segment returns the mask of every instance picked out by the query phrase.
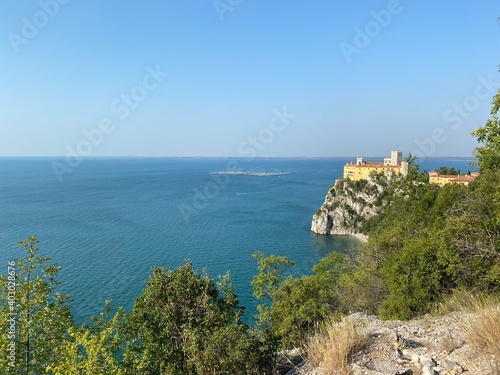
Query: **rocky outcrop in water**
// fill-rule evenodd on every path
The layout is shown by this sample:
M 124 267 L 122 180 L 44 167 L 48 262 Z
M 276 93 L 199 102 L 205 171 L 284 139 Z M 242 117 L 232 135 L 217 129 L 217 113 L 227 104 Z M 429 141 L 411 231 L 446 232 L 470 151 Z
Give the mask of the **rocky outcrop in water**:
M 313 217 L 311 228 L 312 232 L 324 235 L 354 235 L 358 234 L 363 223 L 369 218 L 377 214 L 382 206 L 384 197 L 387 193 L 388 181 L 383 175 L 377 175 L 372 178 L 356 181 L 341 179 L 337 180 L 327 193 L 324 203 L 319 209 Z

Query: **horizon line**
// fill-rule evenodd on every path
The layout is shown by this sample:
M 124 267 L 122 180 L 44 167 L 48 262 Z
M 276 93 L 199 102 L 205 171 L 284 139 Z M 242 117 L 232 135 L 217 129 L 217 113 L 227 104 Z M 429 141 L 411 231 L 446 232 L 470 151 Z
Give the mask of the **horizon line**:
M 203 156 L 199 155 L 193 156 L 135 156 L 137 155 L 130 156 L 124 155 L 118 156 L 96 156 L 78 157 L 82 160 L 103 159 L 240 159 L 244 160 L 267 159 L 336 159 L 355 158 L 360 156 L 347 155 L 337 156 L 264 156 L 251 158 L 239 156 Z M 50 156 L 30 155 L 0 155 L 0 159 L 16 159 L 14 158 L 23 159 L 31 158 L 46 159 L 66 159 L 68 156 L 58 156 L 54 155 Z M 433 156 L 417 157 L 418 160 L 433 158 L 452 158 L 475 159 L 475 156 L 447 155 L 441 156 Z M 361 156 L 368 158 L 381 158 L 386 157 L 383 155 L 371 155 L 367 156 Z

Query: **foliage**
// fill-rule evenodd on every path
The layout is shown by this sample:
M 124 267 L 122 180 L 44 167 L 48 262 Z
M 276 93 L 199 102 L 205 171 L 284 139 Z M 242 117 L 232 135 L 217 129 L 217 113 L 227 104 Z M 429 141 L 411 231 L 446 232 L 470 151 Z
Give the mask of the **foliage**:
M 306 332 L 312 329 L 318 321 L 320 321 L 331 312 L 329 305 L 329 296 L 323 296 L 322 290 L 314 276 L 305 276 L 295 279 L 286 279 L 274 295 L 271 316 L 273 331 L 281 340 L 282 348 L 292 347 L 298 344 Z
M 370 242 L 360 249 L 349 273 L 343 274 L 340 281 L 341 303 L 346 310 L 366 310 L 373 313 L 378 312 L 385 318 L 407 319 L 430 311 L 432 307 L 454 288 L 463 288 L 496 293 L 500 291 L 500 172 L 483 172 L 470 187 L 452 183 L 441 188 L 424 182 L 417 173 L 414 177 L 418 182 L 403 179 L 391 183 L 386 205 L 379 216 L 369 221 Z
M 205 274 L 193 269 L 190 261 L 175 270 L 154 269 L 141 296 L 136 299 L 133 309 L 128 318 L 128 331 L 131 340 L 125 353 L 124 364 L 130 374 L 203 374 L 214 373 L 206 367 L 209 354 L 211 364 L 217 367 L 217 373 L 229 374 L 237 367 L 254 366 L 248 373 L 265 373 L 265 366 L 270 366 L 261 358 L 268 356 L 265 348 L 253 353 L 254 359 L 248 363 L 243 358 L 250 357 L 250 349 L 258 347 L 258 343 L 240 320 L 243 310 L 239 305 L 238 300 L 229 281 L 229 275 L 223 276 L 218 284 Z
M 384 261 L 384 267 L 382 271 L 388 286 L 388 296 L 382 305 L 380 310 L 382 318 L 388 318 L 407 319 L 428 312 L 440 294 L 441 271 L 436 261 L 436 256 L 433 245 L 424 238 L 410 241 L 404 245 L 398 254 L 391 253 Z
M 16 343 L 16 365 L 11 374 L 44 374 L 46 366 L 55 363 L 59 358 L 58 346 L 67 337 L 67 331 L 73 324 L 72 317 L 68 306 L 69 298 L 68 294 L 61 294 L 57 290 L 61 283 L 57 279 L 60 268 L 56 263 L 50 263 L 50 258 L 39 256 L 37 246 L 38 240 L 34 235 L 27 240 L 18 243 L 24 250 L 27 256 L 15 260 L 15 314 L 12 315 L 7 301 L 8 291 L 7 279 L 3 277 L 0 282 L 0 314 L 2 323 L 12 316 L 16 319 L 17 332 Z M 1 334 L 0 343 L 1 350 L 0 357 L 0 367 L 8 368 L 5 349 L 7 336 Z
M 105 308 L 99 316 L 92 318 L 93 326 L 84 325 L 78 328 L 74 327 L 69 329 L 69 338 L 65 339 L 59 346 L 59 354 L 60 360 L 53 364 L 48 366 L 47 371 L 55 375 L 76 374 L 100 375 L 101 374 L 115 374 L 119 375 L 124 373 L 120 366 L 119 361 L 120 354 L 124 348 L 125 341 L 123 333 L 123 327 L 125 320 L 125 311 L 121 308 L 111 317 L 112 310 L 108 300 L 106 301 Z
M 268 331 L 251 330 L 240 321 L 243 311 L 227 274 L 216 283 L 206 275 L 195 270 L 189 262 L 175 270 L 153 269 L 143 294 L 136 300 L 133 310 L 128 316 L 121 307 L 113 314 L 108 300 L 101 315 L 91 319 L 92 325 L 74 326 L 67 304 L 69 297 L 56 291 L 60 284 L 56 279 L 60 268 L 57 264 L 49 264 L 50 258 L 38 256 L 37 239 L 31 236 L 27 241 L 19 242 L 27 253 L 27 257 L 16 260 L 16 274 L 0 278 L 0 324 L 6 328 L 11 314 L 8 295 L 9 287 L 8 281 L 16 281 L 16 303 L 13 307 L 18 328 L 16 332 L 16 362 L 10 374 L 114 374 L 118 375 L 147 374 L 175 374 L 198 375 L 221 374 L 272 374 L 277 343 Z M 9 368 L 8 360 L 10 338 L 6 335 L 0 335 L 0 357 L 2 370 Z
M 271 255 L 265 258 L 263 253 L 258 251 L 251 255 L 258 263 L 258 274 L 254 276 L 251 282 L 253 289 L 253 295 L 258 299 L 265 302 L 257 307 L 259 314 L 257 317 L 258 323 L 263 327 L 267 327 L 268 328 L 271 322 L 271 306 L 273 299 L 275 293 L 284 280 L 286 270 L 295 265 L 295 262 L 289 260 L 284 256 L 279 256 Z
M 442 166 L 444 167 L 440 167 L 435 171 L 440 175 L 456 175 L 460 174 L 460 170 L 456 170 L 456 169 L 452 167 L 450 168 L 446 167 Z
M 466 189 L 459 199 L 452 205 L 446 216 L 446 220 L 440 225 L 440 232 L 443 242 L 440 261 L 447 266 L 447 271 L 454 279 L 453 287 L 463 287 L 496 293 L 500 292 L 500 172 L 486 171 L 477 178 L 471 189 Z
M 338 307 L 338 300 L 335 287 L 338 279 L 343 272 L 348 263 L 348 258 L 344 255 L 333 252 L 319 262 L 314 268 L 315 274 L 296 278 L 290 276 L 284 277 L 285 270 L 293 264 L 284 257 L 271 256 L 266 258 L 260 252 L 255 256 L 259 261 L 259 272 L 254 278 L 253 285 L 259 288 L 257 296 L 265 297 L 272 302 L 260 308 L 261 316 L 264 311 L 265 319 L 259 317 L 260 321 L 264 320 L 275 337 L 280 341 L 281 347 L 288 348 L 300 344 L 301 340 Z M 264 285 L 266 293 L 260 292 Z
M 388 295 L 386 282 L 381 274 L 380 269 L 383 258 L 381 249 L 371 239 L 370 242 L 361 246 L 352 263 L 341 275 L 338 282 L 338 295 L 340 306 L 340 310 L 347 313 L 353 311 L 365 311 L 371 314 L 377 314 L 381 303 Z
M 272 374 L 274 355 L 276 348 L 273 338 L 265 331 L 249 331 L 247 327 L 243 325 L 232 324 L 215 330 L 207 339 L 203 346 L 194 347 L 193 356 L 196 360 L 194 361 L 196 374 L 203 375 L 209 375 L 213 374 L 222 375 L 244 374 L 251 375 L 261 375 Z
M 484 126 L 480 127 L 471 133 L 482 146 L 476 148 L 474 154 L 477 160 L 477 164 L 481 172 L 488 170 L 496 171 L 500 170 L 500 120 L 499 116 L 500 108 L 500 89 L 493 99 L 491 112 L 492 118 L 488 120 Z

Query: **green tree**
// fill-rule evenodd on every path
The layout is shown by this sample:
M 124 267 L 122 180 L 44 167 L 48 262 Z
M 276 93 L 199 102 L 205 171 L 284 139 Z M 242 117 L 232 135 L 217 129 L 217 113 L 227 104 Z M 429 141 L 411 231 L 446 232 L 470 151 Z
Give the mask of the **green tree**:
M 285 273 L 287 269 L 295 265 L 294 261 L 289 260 L 284 256 L 271 255 L 267 258 L 260 250 L 251 255 L 258 261 L 258 274 L 254 276 L 251 282 L 253 289 L 253 295 L 258 299 L 264 301 L 264 304 L 259 304 L 257 308 L 259 313 L 257 317 L 259 324 L 263 327 L 269 327 L 271 322 L 271 313 L 273 297 L 285 278 Z
M 208 337 L 204 345 L 194 347 L 193 355 L 196 373 L 200 375 L 232 375 L 236 374 L 255 375 L 269 375 L 273 373 L 273 366 L 276 347 L 273 343 L 273 339 L 267 332 L 258 330 L 253 331 L 249 331 L 245 325 L 237 324 L 231 324 L 214 330 Z
M 91 318 L 93 322 L 92 326 L 84 325 L 78 328 L 74 327 L 69 329 L 69 337 L 61 343 L 58 349 L 59 353 L 59 360 L 55 363 L 47 367 L 47 372 L 56 375 L 76 374 L 95 375 L 107 374 L 114 375 L 120 375 L 124 373 L 119 364 L 121 355 L 123 351 L 125 343 L 124 334 L 125 311 L 121 308 L 113 315 L 111 315 L 112 310 L 108 300 L 106 301 L 104 310 L 99 316 Z
M 388 297 L 383 303 L 380 310 L 382 318 L 407 319 L 428 312 L 441 295 L 441 279 L 442 273 L 436 258 L 436 245 L 426 236 L 412 240 L 405 244 L 401 250 L 388 256 L 385 260 L 383 274 L 388 286 Z
M 16 374 L 34 375 L 44 374 L 47 366 L 57 362 L 59 355 L 58 348 L 67 336 L 68 329 L 74 325 L 68 305 L 70 299 L 67 294 L 61 294 L 57 290 L 61 283 L 57 279 L 60 266 L 55 263 L 50 263 L 51 259 L 38 255 L 37 240 L 35 236 L 31 236 L 28 240 L 19 243 L 26 253 L 26 257 L 15 260 L 16 273 L 15 278 L 15 314 L 17 331 L 16 346 L 16 368 L 9 373 Z M 0 314 L 2 323 L 11 315 L 8 303 L 8 281 L 4 276 L 0 283 Z M 5 342 L 3 342 L 0 357 L 0 366 L 8 369 L 4 350 Z
M 335 286 L 348 264 L 348 257 L 334 251 L 321 260 L 314 268 L 315 274 L 294 278 L 290 275 L 285 277 L 286 269 L 295 264 L 284 257 L 274 256 L 265 257 L 259 252 L 254 255 L 259 261 L 259 273 L 253 278 L 253 284 L 256 291 L 255 295 L 261 298 L 265 296 L 267 304 L 260 306 L 260 322 L 265 323 L 274 337 L 279 341 L 282 348 L 288 348 L 300 345 L 303 338 L 315 328 L 318 324 L 338 310 L 339 305 Z
M 474 154 L 477 160 L 477 164 L 481 172 L 488 170 L 500 170 L 500 121 L 499 117 L 500 105 L 500 89 L 493 98 L 491 111 L 492 119 L 487 120 L 486 124 L 471 133 L 482 146 L 476 148 Z
M 340 310 L 345 312 L 358 311 L 365 311 L 371 314 L 377 314 L 380 306 L 387 296 L 388 292 L 386 282 L 381 273 L 381 266 L 386 254 L 386 248 L 377 241 L 375 237 L 370 237 L 369 243 L 363 244 L 358 250 L 351 265 L 340 277 L 338 284 L 337 293 L 340 305 Z
M 447 212 L 444 224 L 440 226 L 440 235 L 444 243 L 441 247 L 440 262 L 446 265 L 447 272 L 453 282 L 451 286 L 457 288 L 476 289 L 490 293 L 500 293 L 500 171 L 485 170 L 476 180 L 470 189 L 464 189 L 463 193 L 453 203 Z
M 327 290 L 319 283 L 316 274 L 299 278 L 292 278 L 286 279 L 274 294 L 271 312 L 272 330 L 273 334 L 279 339 L 280 345 L 283 349 L 296 347 L 301 344 L 306 335 L 314 330 L 320 322 L 333 313 L 334 301 L 335 300 L 333 290 Z
M 452 168 L 446 167 L 439 167 L 436 171 L 441 175 L 456 175 L 460 174 L 460 170 L 456 170 L 455 168 L 451 167 Z
M 450 278 L 439 254 L 442 250 L 443 243 L 440 231 L 444 226 L 446 215 L 456 200 L 468 191 L 466 186 L 452 184 L 441 189 L 436 186 L 428 184 L 420 173 L 414 170 L 413 175 L 417 180 L 400 179 L 392 182 L 387 200 L 387 204 L 379 217 L 372 221 L 369 243 L 361 248 L 355 258 L 351 271 L 341 276 L 339 296 L 344 309 L 365 310 L 374 313 L 380 312 L 385 317 L 405 319 L 428 311 L 446 289 Z
M 136 299 L 133 309 L 128 319 L 129 344 L 125 353 L 123 363 L 129 374 L 167 374 L 171 375 L 182 374 L 228 374 L 236 367 L 246 368 L 243 359 L 248 352 L 248 348 L 253 345 L 248 329 L 241 321 L 243 310 L 239 305 L 238 299 L 229 280 L 229 275 L 223 276 L 217 284 L 205 273 L 198 273 L 189 261 L 175 270 L 166 270 L 162 268 L 154 268 L 141 296 Z M 210 353 L 210 363 L 217 367 L 217 372 L 209 371 L 202 362 L 207 360 L 206 353 Z M 264 349 L 256 354 L 260 358 L 255 362 L 259 366 L 264 366 L 260 360 L 266 353 Z M 264 368 L 257 368 L 263 374 L 267 373 Z

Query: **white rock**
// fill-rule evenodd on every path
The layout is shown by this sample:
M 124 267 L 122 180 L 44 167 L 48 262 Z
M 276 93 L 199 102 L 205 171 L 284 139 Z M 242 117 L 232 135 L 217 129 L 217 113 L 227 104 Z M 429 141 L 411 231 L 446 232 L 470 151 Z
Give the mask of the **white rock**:
M 367 185 L 359 190 L 353 187 L 354 182 L 341 180 L 337 180 L 327 193 L 324 203 L 318 211 L 313 217 L 311 227 L 311 231 L 318 234 L 345 235 L 356 235 L 359 228 L 352 226 L 356 215 L 366 219 L 378 213 L 380 209 L 374 205 L 378 197 L 386 188 L 374 179 L 367 179 Z

